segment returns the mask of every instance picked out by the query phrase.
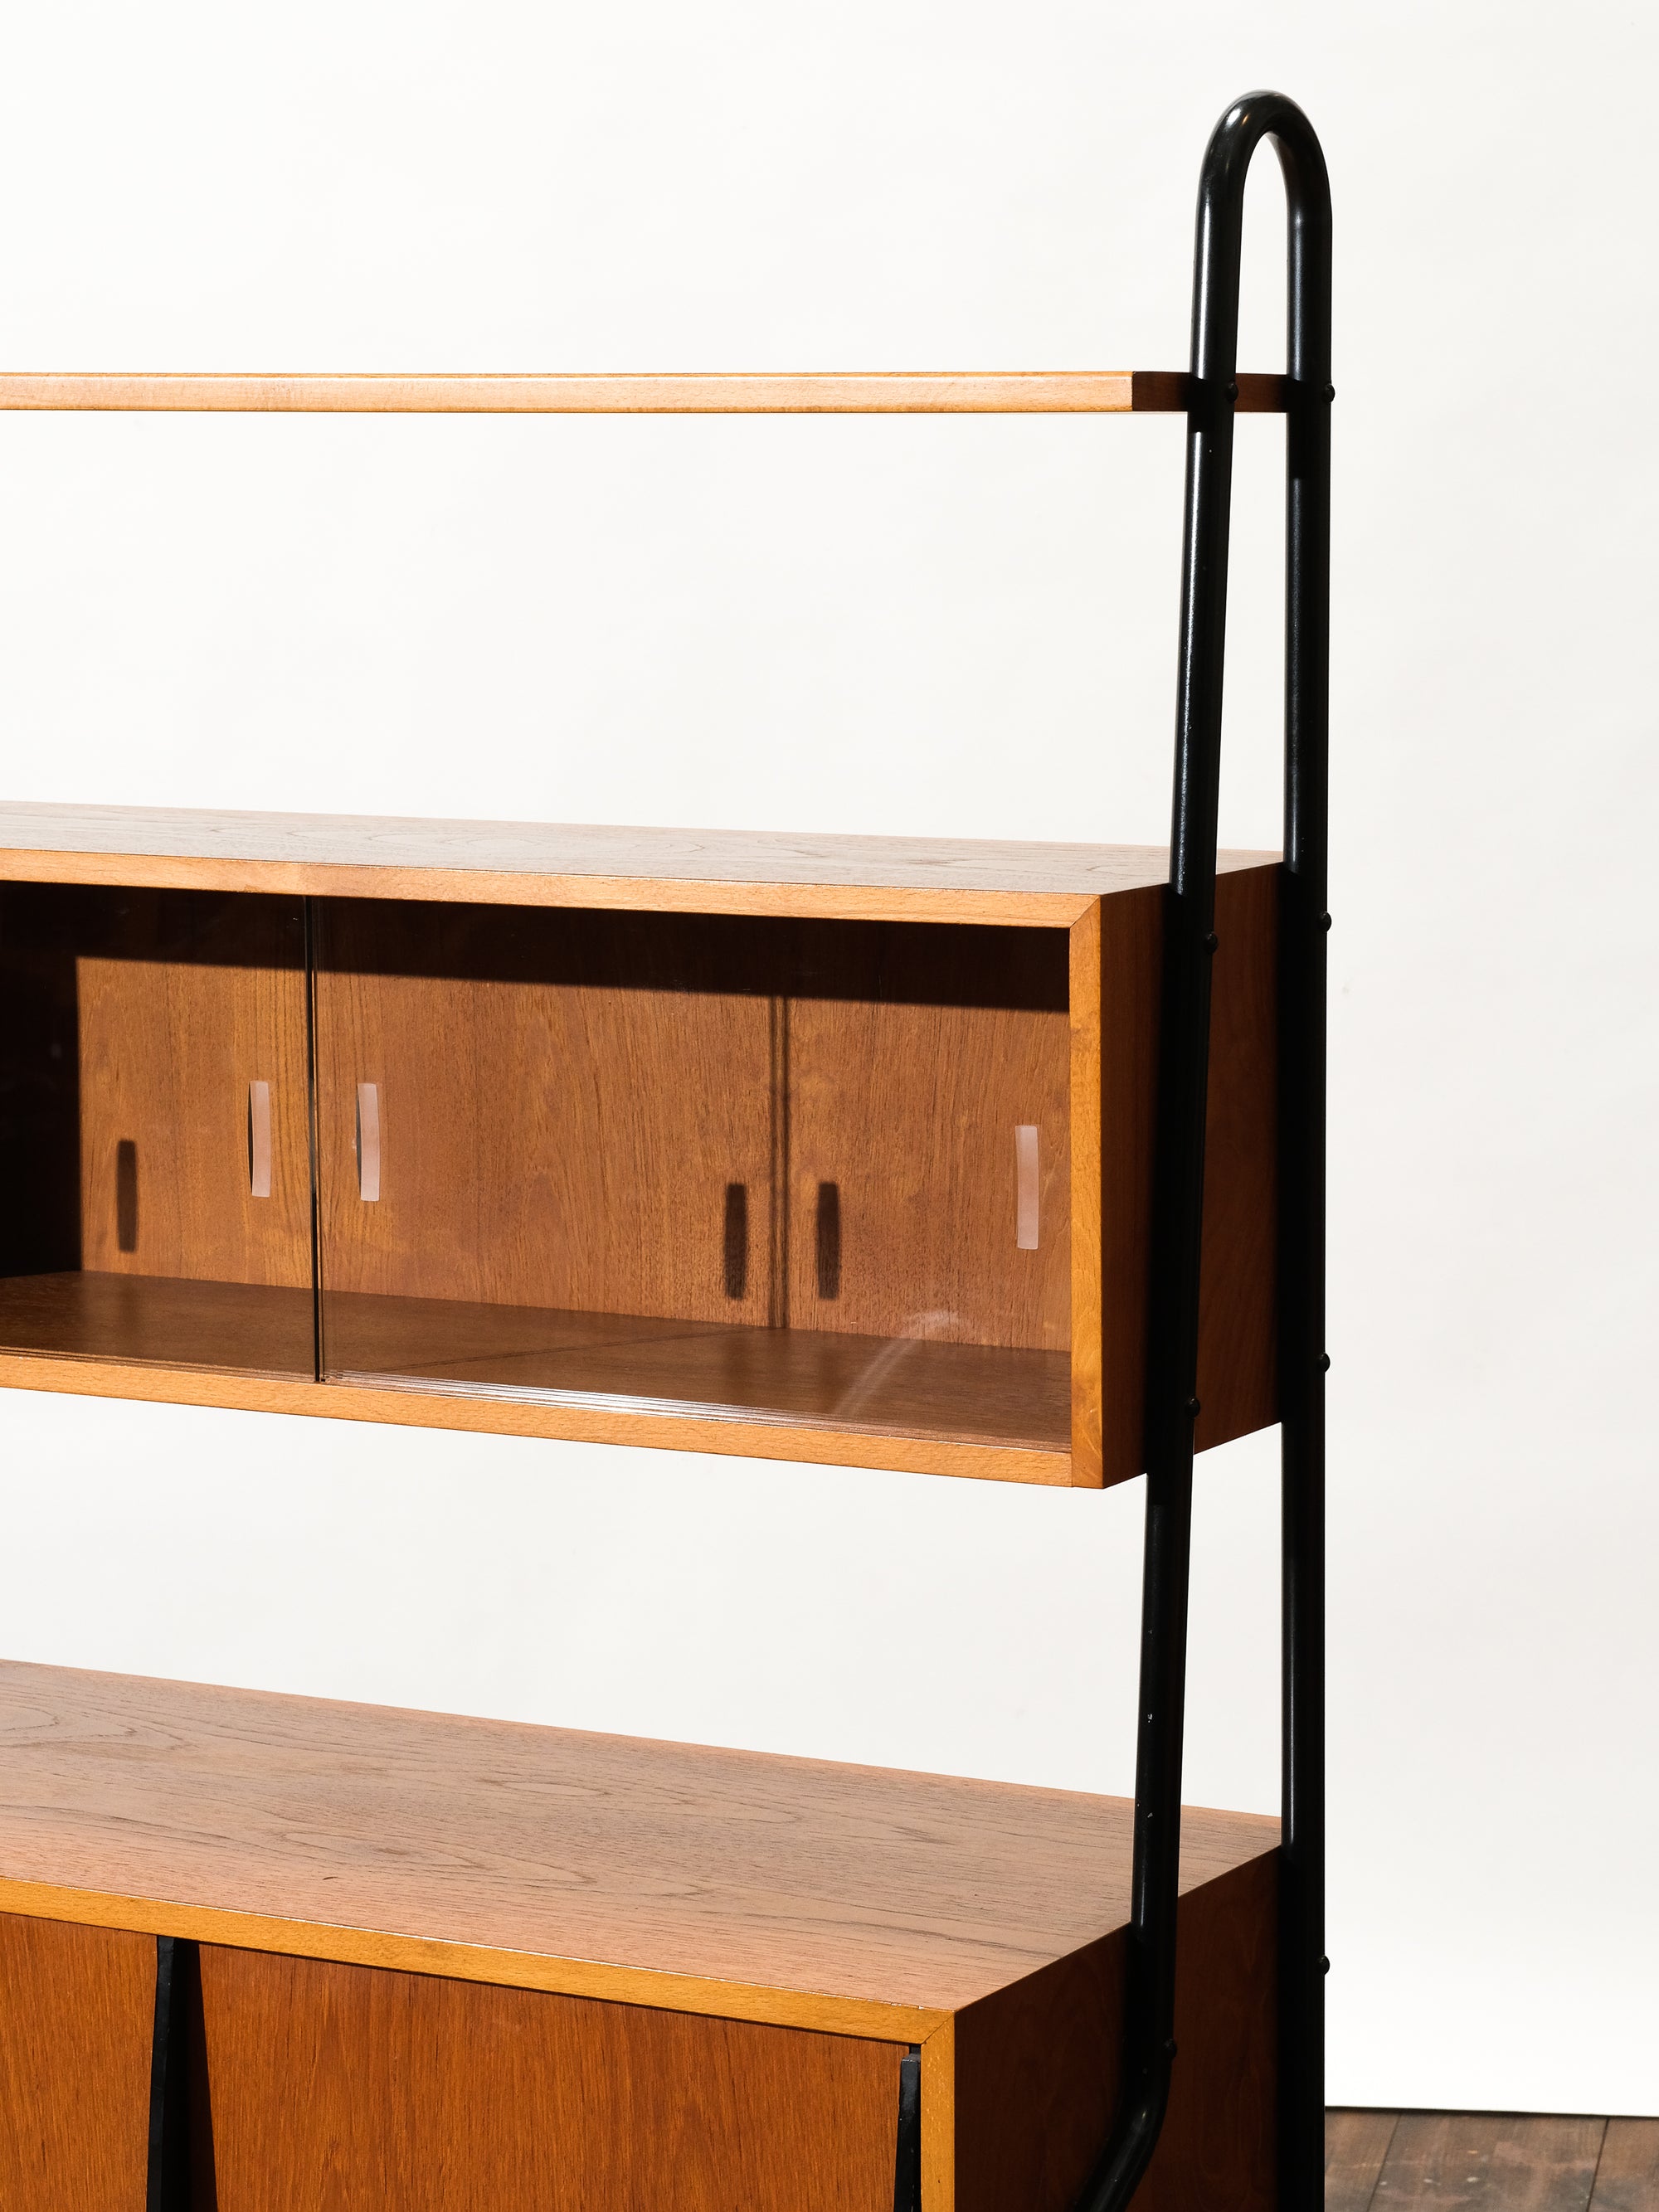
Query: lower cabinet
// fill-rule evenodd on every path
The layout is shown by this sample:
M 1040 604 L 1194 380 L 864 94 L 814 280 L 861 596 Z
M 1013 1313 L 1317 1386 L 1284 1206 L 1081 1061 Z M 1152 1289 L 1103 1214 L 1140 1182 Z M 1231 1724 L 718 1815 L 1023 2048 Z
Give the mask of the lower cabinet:
M 203 1946 L 199 1970 L 209 2111 L 191 2118 L 194 2139 L 210 2130 L 215 2197 L 190 2212 L 548 2212 L 608 2207 L 610 2212 L 892 2212 L 901 2045 L 416 1975 Z
M 892 2212 L 903 2045 L 240 1949 L 179 1945 L 174 1954 L 170 2079 L 154 2090 L 172 2142 L 150 2175 L 157 1942 L 147 1936 L 0 1914 L 0 2205 L 7 2212 Z

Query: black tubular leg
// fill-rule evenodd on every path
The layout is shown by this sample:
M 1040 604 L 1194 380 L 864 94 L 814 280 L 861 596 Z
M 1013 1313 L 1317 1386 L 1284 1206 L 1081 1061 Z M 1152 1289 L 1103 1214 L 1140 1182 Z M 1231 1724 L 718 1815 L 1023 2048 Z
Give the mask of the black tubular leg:
M 1079 2203 L 1079 2212 L 1122 2212 L 1155 2150 L 1167 2105 L 1174 2056 L 1175 1966 L 1212 957 L 1243 188 L 1251 158 L 1264 137 L 1273 139 L 1282 165 L 1289 215 L 1285 889 L 1282 915 L 1279 1315 L 1283 1462 L 1284 1838 L 1279 1968 L 1280 2212 L 1313 2212 L 1323 2203 L 1323 1340 L 1331 217 L 1324 160 L 1302 110 L 1271 91 L 1236 101 L 1218 125 L 1206 150 L 1199 188 L 1170 876 L 1168 900 L 1146 1447 L 1147 1479 L 1133 1862 L 1122 2072 L 1109 2142 Z
M 895 2166 L 894 2212 L 921 2212 L 921 2057 L 919 2046 L 911 2046 L 901 2061 Z
M 187 2092 L 185 2030 L 196 1964 L 196 1946 L 185 1941 L 164 1936 L 157 1939 L 157 1970 L 153 2040 L 146 2212 L 188 2212 L 190 2192 L 186 2104 Z

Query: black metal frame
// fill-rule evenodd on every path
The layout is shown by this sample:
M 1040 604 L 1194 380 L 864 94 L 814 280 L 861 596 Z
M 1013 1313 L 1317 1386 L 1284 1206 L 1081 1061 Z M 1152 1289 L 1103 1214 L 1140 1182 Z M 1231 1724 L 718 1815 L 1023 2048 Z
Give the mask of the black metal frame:
M 200 2008 L 198 1946 L 189 1940 L 162 1936 L 156 1938 L 156 1977 L 152 2048 L 146 2212 L 188 2212 L 190 2199 L 187 2033 L 191 2008 Z
M 1272 91 L 1237 100 L 1218 124 L 1206 149 L 1198 192 L 1170 878 L 1167 906 L 1133 1878 L 1124 2049 L 1116 2114 L 1078 2212 L 1121 2212 L 1154 2153 L 1170 2087 L 1201 1229 L 1243 198 L 1250 160 L 1261 139 L 1271 137 L 1280 160 L 1289 205 L 1285 882 L 1280 911 L 1279 1404 L 1282 1423 L 1283 1864 L 1279 1936 L 1279 2192 L 1281 2212 L 1314 2212 L 1323 2203 L 1325 937 L 1328 883 L 1331 216 L 1327 171 L 1316 135 L 1299 106 Z
M 895 2161 L 894 2212 L 921 2212 L 921 2046 L 911 2045 L 901 2061 Z

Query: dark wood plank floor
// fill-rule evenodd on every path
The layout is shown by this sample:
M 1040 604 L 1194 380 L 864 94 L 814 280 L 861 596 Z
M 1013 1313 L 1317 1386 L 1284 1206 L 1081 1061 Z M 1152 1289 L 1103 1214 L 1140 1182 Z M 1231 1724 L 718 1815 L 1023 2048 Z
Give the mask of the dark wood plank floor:
M 1659 2212 L 1659 2119 L 1539 2115 L 1480 2114 L 1344 2109 L 1327 2114 L 1326 2212 Z

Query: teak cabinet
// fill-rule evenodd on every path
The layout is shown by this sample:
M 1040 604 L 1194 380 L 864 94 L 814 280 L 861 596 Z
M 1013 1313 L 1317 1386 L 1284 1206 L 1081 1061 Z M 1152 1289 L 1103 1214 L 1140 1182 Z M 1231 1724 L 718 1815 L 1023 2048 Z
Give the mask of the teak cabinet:
M 0 816 L 0 1382 L 1086 1485 L 1140 1470 L 1165 857 L 1160 851 L 570 830 L 10 807 Z M 1200 1376 L 1201 1446 L 1274 1419 L 1276 862 L 1234 854 L 1218 877 Z
M 1121 2028 L 1131 1807 L 1118 1800 L 0 1662 L 0 2204 L 24 2212 L 137 2212 L 146 2201 L 153 2116 L 172 2147 L 165 2201 L 195 2212 L 1066 2212 L 1106 2130 Z M 1273 2212 L 1276 1821 L 1189 1809 L 1184 1819 L 1177 2076 L 1168 2121 L 1137 2204 L 1146 2212 Z M 167 1966 L 163 2071 L 154 2068 L 159 1960 Z

